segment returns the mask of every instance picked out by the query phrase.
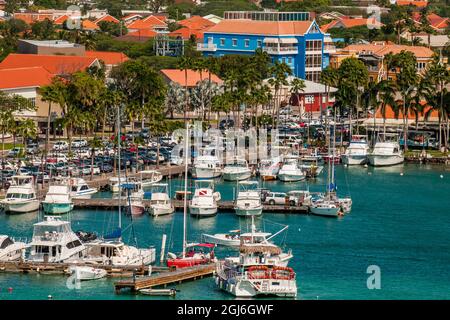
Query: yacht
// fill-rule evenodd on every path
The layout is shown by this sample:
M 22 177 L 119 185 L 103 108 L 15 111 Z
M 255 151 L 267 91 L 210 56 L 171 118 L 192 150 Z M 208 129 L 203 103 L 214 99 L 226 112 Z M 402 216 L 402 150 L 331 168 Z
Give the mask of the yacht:
M 73 209 L 74 205 L 71 198 L 70 187 L 67 185 L 51 185 L 47 193 L 45 198 L 42 202 L 44 211 L 47 214 L 62 214 L 70 212 Z
M 246 160 L 241 158 L 235 157 L 231 163 L 227 164 L 226 165 L 223 170 L 223 179 L 229 181 L 239 181 L 249 179 L 251 176 L 251 171 Z
M 27 247 L 27 243 L 20 241 L 16 241 L 8 236 L 6 235 L 0 235 L 0 262 L 11 261 L 17 261 L 24 257 L 25 251 Z
M 97 193 L 97 188 L 93 188 L 89 187 L 85 180 L 82 178 L 69 178 L 68 182 L 71 189 L 71 192 L 70 192 L 72 199 L 89 199 L 91 198 L 93 194 Z
M 99 264 L 118 266 L 134 266 L 149 265 L 155 261 L 156 250 L 155 248 L 141 249 L 131 246 L 125 244 L 120 238 L 108 239 L 97 239 L 85 243 L 87 250 L 86 256 L 82 262 L 101 263 Z
M 86 247 L 72 230 L 70 222 L 61 220 L 61 218 L 57 216 L 45 216 L 45 220 L 34 224 L 33 236 L 30 244 L 31 250 L 27 260 L 34 262 L 41 262 L 62 263 L 74 261 L 83 258 L 86 252 Z
M 280 170 L 279 169 L 278 177 L 280 181 L 287 182 L 294 182 L 304 180 L 306 177 L 299 165 L 298 162 L 297 157 L 286 157 L 283 162 L 283 164 Z
M 119 180 L 122 182 L 120 183 L 125 183 L 127 182 L 127 178 L 125 177 L 120 177 L 120 179 L 116 176 L 117 177 L 110 177 L 108 181 L 108 185 L 111 192 L 116 193 L 118 193 L 120 189 L 119 186 Z
M 195 158 L 191 172 L 192 177 L 196 179 L 211 179 L 219 177 L 222 175 L 222 171 L 221 164 L 220 160 L 215 156 L 209 155 L 203 155 Z
M 1 200 L 0 204 L 2 205 L 6 213 L 16 214 L 21 213 L 33 212 L 39 210 L 39 201 L 36 196 L 36 191 L 34 185 L 34 180 L 33 176 L 22 175 L 11 177 L 11 185 L 7 190 L 5 199 Z
M 369 153 L 368 157 L 370 165 L 375 166 L 388 166 L 400 164 L 404 162 L 404 155 L 400 148 L 398 140 L 399 138 L 397 134 L 379 134 L 378 139 L 371 153 Z
M 263 206 L 261 200 L 261 194 L 258 185 L 258 181 L 243 181 L 238 183 L 236 200 L 234 206 L 235 211 L 236 215 L 241 216 L 258 216 L 262 214 Z
M 353 135 L 350 142 L 349 146 L 341 157 L 343 164 L 352 165 L 362 165 L 368 163 L 368 158 L 369 148 L 368 143 L 367 136 L 363 135 Z
M 313 201 L 310 207 L 310 212 L 315 215 L 334 217 L 338 217 L 340 215 L 341 211 L 341 207 L 339 204 L 339 202 L 333 199 L 326 197 L 321 197 L 321 198 L 313 200 Z
M 189 211 L 191 215 L 199 217 L 205 217 L 212 216 L 217 214 L 218 206 L 218 202 L 221 198 L 220 192 L 214 192 L 214 180 L 199 180 L 195 182 L 195 190 L 194 195 L 192 199 L 189 204 Z
M 281 163 L 282 161 L 280 157 L 276 157 L 273 159 L 267 159 L 261 160 L 259 167 L 259 174 L 261 178 L 263 181 L 276 180 L 279 172 L 280 171 Z
M 73 275 L 74 275 L 77 280 L 82 281 L 91 280 L 95 280 L 103 278 L 107 276 L 107 271 L 103 269 L 95 268 L 88 266 L 70 266 L 68 271 Z
M 150 187 L 154 184 L 158 183 L 162 180 L 163 176 L 160 171 L 152 170 L 144 170 L 140 172 L 140 180 L 142 187 L 142 188 L 146 188 Z
M 269 242 L 257 243 L 251 242 L 249 243 L 242 243 L 239 248 L 240 253 L 238 257 L 231 257 L 225 258 L 225 261 L 217 263 L 216 268 L 215 281 L 217 286 L 221 289 L 237 297 L 273 296 L 286 297 L 297 297 L 296 275 L 293 269 L 287 266 L 288 262 L 292 257 L 292 253 L 283 253 L 279 247 Z
M 165 215 L 172 214 L 175 210 L 174 206 L 170 198 L 168 190 L 168 183 L 162 183 L 160 184 L 153 184 L 151 188 L 158 188 L 163 190 L 152 189 L 149 211 L 151 215 L 155 217 Z
M 120 188 L 122 192 L 127 200 L 129 212 L 128 213 L 135 216 L 143 215 L 145 211 L 145 207 L 143 203 L 144 197 L 144 192 L 142 188 L 142 183 L 139 181 L 133 179 L 133 180 L 126 183 L 121 184 Z

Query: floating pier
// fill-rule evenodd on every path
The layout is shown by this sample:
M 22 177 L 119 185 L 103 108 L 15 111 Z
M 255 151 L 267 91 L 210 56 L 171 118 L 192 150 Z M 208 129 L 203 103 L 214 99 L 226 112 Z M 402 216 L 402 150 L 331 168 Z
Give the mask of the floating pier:
M 0 262 L 0 272 L 10 273 L 41 274 L 68 275 L 71 273 L 68 270 L 70 266 L 87 266 L 107 270 L 107 277 L 129 277 L 135 275 L 143 276 L 148 275 L 150 270 L 153 272 L 159 272 L 168 271 L 169 269 L 165 267 L 145 266 L 114 266 L 97 264 L 95 265 L 90 264 L 60 263 L 44 263 L 38 262 L 16 261 L 9 261 L 7 262 Z
M 178 269 L 172 271 L 155 274 L 147 277 L 134 278 L 127 280 L 123 280 L 115 282 L 115 291 L 118 295 L 122 289 L 128 289 L 134 292 L 136 292 L 142 289 L 146 289 L 161 286 L 166 286 L 170 284 L 177 284 L 186 281 L 194 280 L 208 276 L 212 276 L 215 271 L 215 263 L 204 265 L 199 265 L 191 267 Z
M 119 204 L 118 199 L 101 199 L 95 198 L 93 199 L 73 199 L 74 207 L 78 209 L 114 209 L 118 208 Z M 263 211 L 267 212 L 278 213 L 303 214 L 307 214 L 309 211 L 307 206 L 300 206 L 278 205 L 263 205 Z M 219 201 L 218 206 L 218 212 L 229 212 L 234 210 L 234 201 Z M 184 200 L 171 200 L 177 210 L 182 210 L 184 206 Z M 143 203 L 145 207 L 149 207 L 151 201 L 147 200 L 144 200 Z M 127 199 L 123 198 L 121 202 L 121 206 L 127 206 Z

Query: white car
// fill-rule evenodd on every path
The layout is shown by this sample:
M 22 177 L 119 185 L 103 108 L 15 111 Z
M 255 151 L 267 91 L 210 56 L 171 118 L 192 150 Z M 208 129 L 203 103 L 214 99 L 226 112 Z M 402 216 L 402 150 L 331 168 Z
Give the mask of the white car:
M 69 148 L 69 144 L 65 141 L 57 141 L 53 146 L 53 150 L 58 151 L 67 150 Z
M 287 193 L 277 192 L 268 192 L 264 200 L 264 203 L 267 204 L 271 205 L 280 204 L 286 204 Z
M 72 148 L 79 148 L 86 147 L 88 144 L 86 140 L 82 139 L 75 139 L 77 140 L 73 140 L 71 144 Z

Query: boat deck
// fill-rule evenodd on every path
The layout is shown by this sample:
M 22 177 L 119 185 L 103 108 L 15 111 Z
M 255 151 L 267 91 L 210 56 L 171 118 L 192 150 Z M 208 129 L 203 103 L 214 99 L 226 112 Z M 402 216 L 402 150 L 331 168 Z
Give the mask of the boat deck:
M 187 268 L 178 269 L 173 271 L 159 273 L 150 276 L 117 281 L 114 285 L 116 293 L 120 293 L 122 289 L 128 289 L 134 292 L 144 289 L 167 285 L 172 284 L 180 283 L 183 281 L 195 280 L 201 278 L 212 275 L 215 271 L 215 263 L 204 265 L 199 265 Z

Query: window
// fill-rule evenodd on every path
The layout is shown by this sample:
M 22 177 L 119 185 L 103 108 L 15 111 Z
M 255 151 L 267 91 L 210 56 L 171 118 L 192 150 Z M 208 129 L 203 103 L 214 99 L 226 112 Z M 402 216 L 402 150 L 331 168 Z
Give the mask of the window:
M 322 67 L 322 55 L 320 54 L 313 54 L 311 55 L 306 55 L 305 67 L 308 68 Z
M 315 99 L 314 100 L 314 95 L 305 95 L 305 103 L 310 104 L 314 103 Z
M 292 59 L 293 61 L 292 57 L 289 57 L 288 59 L 288 63 L 291 64 L 292 64 Z
M 232 39 L 232 46 L 235 47 L 237 46 L 237 39 Z
M 262 40 L 257 40 L 257 47 L 260 48 L 262 47 Z
M 306 51 L 321 51 L 322 49 L 322 41 L 320 40 L 309 40 L 311 41 L 306 41 Z
M 27 101 L 28 99 L 28 103 L 30 107 L 35 107 L 36 105 L 36 98 L 28 98 Z
M 223 46 L 225 45 L 225 38 L 221 38 L 220 41 L 220 45 Z
M 315 82 L 319 82 L 320 78 L 320 71 L 313 71 L 311 72 L 306 72 L 305 75 L 306 80 L 312 81 Z
M 244 43 L 245 47 L 249 47 L 250 45 L 250 40 L 249 39 L 245 39 Z

